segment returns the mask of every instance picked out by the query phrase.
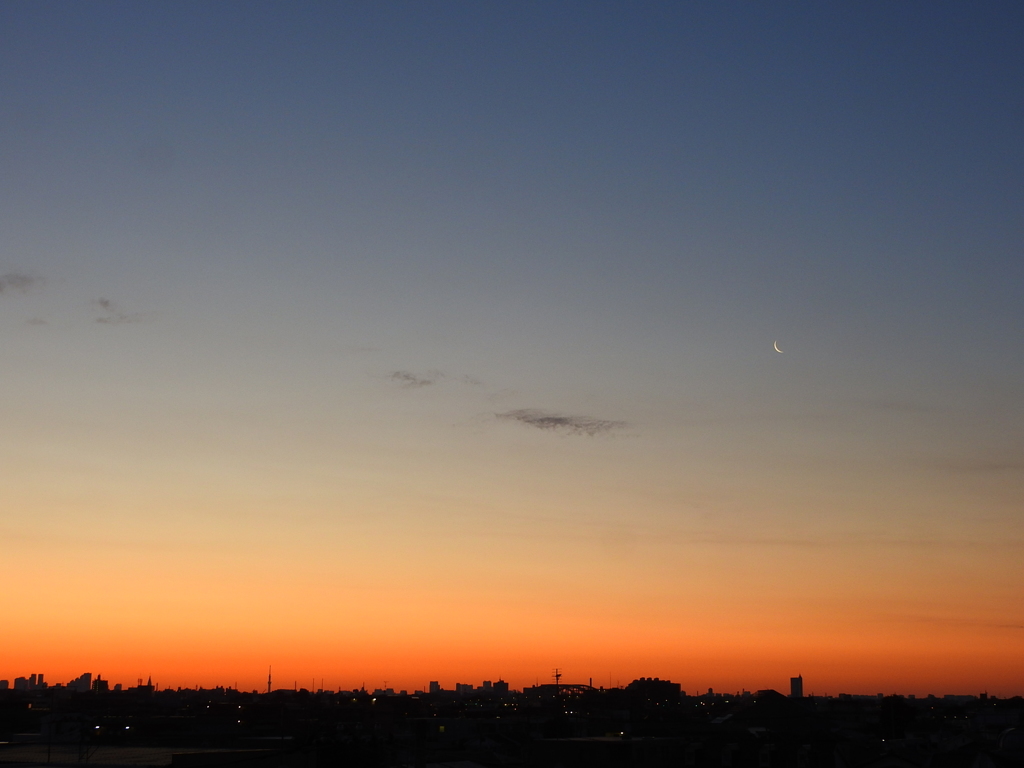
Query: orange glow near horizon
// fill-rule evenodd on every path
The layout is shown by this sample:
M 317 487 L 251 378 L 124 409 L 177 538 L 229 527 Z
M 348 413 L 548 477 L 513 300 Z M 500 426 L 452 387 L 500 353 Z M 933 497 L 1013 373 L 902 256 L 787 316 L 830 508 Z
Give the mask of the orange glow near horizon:
M 339 642 L 328 648 L 293 643 L 288 654 L 268 643 L 262 650 L 234 650 L 235 638 L 218 638 L 205 646 L 195 638 L 168 637 L 162 643 L 118 634 L 115 640 L 88 639 L 72 652 L 40 642 L 28 647 L 7 643 L 5 661 L 9 677 L 43 671 L 49 683 L 66 682 L 87 670 L 128 687 L 138 678 L 151 678 L 162 687 L 236 686 L 243 690 L 266 690 L 266 658 L 277 658 L 273 674 L 275 688 L 310 687 L 312 679 L 330 689 L 389 687 L 414 691 L 437 679 L 449 690 L 456 683 L 504 679 L 514 688 L 550 681 L 550 657 L 572 661 L 562 667 L 567 682 L 589 682 L 602 686 L 621 686 L 640 676 L 653 676 L 680 682 L 689 693 L 701 693 L 710 687 L 718 691 L 758 690 L 764 688 L 786 689 L 790 675 L 803 674 L 808 693 L 898 693 L 903 694 L 988 693 L 999 696 L 1019 695 L 1024 670 L 1015 641 L 984 641 L 975 632 L 946 639 L 940 646 L 927 634 L 887 639 L 872 647 L 842 648 L 834 638 L 818 638 L 829 646 L 828 652 L 757 646 L 722 649 L 680 647 L 671 651 L 645 644 L 627 646 L 583 645 L 570 654 L 546 654 L 543 649 L 503 648 L 500 643 L 488 642 L 488 651 L 474 653 L 472 647 L 422 648 L 413 637 L 405 648 L 397 641 L 386 649 L 373 648 L 367 641 L 350 645 Z
M 17 586 L 7 604 L 20 621 L 5 628 L 2 678 L 44 672 L 51 683 L 65 682 L 88 670 L 125 685 L 150 676 L 163 687 L 234 685 L 246 690 L 265 690 L 267 664 L 273 664 L 275 687 L 309 687 L 314 679 L 329 688 L 388 687 L 413 691 L 436 679 L 449 689 L 457 682 L 505 679 L 515 688 L 547 681 L 552 667 L 562 667 L 567 680 L 617 686 L 644 675 L 673 679 L 688 691 L 786 688 L 789 676 L 804 675 L 807 693 L 964 693 L 1019 694 L 1024 687 L 1019 629 L 982 616 L 970 623 L 951 614 L 901 615 L 895 603 L 880 611 L 868 573 L 839 592 L 835 580 L 800 584 L 787 570 L 758 576 L 756 563 L 735 563 L 728 577 L 671 585 L 665 572 L 660 593 L 644 592 L 614 572 L 586 590 L 571 576 L 580 566 L 569 558 L 549 565 L 552 588 L 541 579 L 506 585 L 495 573 L 458 589 L 459 575 L 417 563 L 400 572 L 326 568 L 315 558 L 250 567 L 230 557 L 190 560 L 144 552 L 126 552 L 85 569 L 89 554 L 67 554 L 60 567 L 17 556 L 4 564 L 5 583 Z M 650 548 L 647 568 L 674 570 L 677 581 L 695 581 L 693 570 L 667 562 L 653 564 L 658 548 Z M 841 593 L 844 610 L 828 614 Z M 706 559 L 698 569 L 715 567 Z

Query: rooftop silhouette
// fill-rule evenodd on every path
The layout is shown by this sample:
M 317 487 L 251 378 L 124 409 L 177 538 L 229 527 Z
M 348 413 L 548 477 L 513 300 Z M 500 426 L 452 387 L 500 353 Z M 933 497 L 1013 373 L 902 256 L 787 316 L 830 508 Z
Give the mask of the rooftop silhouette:
M 558 681 L 511 691 L 506 682 L 459 683 L 447 690 L 435 681 L 424 691 L 367 690 L 329 691 L 298 688 L 245 692 L 229 687 L 159 690 L 152 680 L 127 688 L 87 673 L 68 684 L 48 685 L 41 675 L 18 679 L 16 688 L 0 686 L 0 764 L 34 766 L 48 763 L 185 768 L 236 768 L 414 766 L 581 768 L 593 766 L 695 766 L 745 768 L 839 768 L 1020 766 L 1024 760 L 1024 698 L 999 699 L 988 695 L 929 697 L 838 694 L 830 697 L 785 695 L 774 690 L 689 695 L 672 681 L 647 677 L 613 688 Z

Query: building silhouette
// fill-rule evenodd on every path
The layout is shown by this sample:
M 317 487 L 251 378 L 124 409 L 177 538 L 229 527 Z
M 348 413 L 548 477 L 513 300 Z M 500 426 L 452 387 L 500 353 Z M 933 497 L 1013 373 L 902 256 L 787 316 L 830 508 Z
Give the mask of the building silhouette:
M 803 684 L 802 675 L 790 679 L 790 698 L 803 698 Z

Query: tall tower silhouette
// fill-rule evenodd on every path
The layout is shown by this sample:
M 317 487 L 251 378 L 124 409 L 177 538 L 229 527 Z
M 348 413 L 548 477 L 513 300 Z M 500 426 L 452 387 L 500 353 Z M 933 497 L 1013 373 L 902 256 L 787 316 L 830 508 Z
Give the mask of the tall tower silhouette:
M 790 679 L 790 698 L 803 698 L 803 684 L 802 675 Z
M 271 693 L 272 687 L 272 678 L 271 674 L 272 670 L 272 666 L 268 666 L 268 670 L 267 693 Z

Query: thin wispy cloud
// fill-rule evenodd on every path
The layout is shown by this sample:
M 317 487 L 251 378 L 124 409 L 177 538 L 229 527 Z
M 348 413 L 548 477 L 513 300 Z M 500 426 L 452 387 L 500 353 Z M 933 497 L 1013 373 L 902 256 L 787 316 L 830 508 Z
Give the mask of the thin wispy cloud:
M 514 421 L 538 429 L 572 435 L 591 436 L 606 434 L 626 426 L 625 422 L 598 418 L 589 416 L 561 414 L 534 409 L 518 409 L 495 414 L 496 418 Z
M 906 400 L 883 398 L 875 399 L 860 399 L 852 401 L 854 405 L 864 408 L 895 413 L 909 413 L 929 414 L 939 412 L 938 408 L 921 403 Z
M 41 285 L 46 281 L 43 278 L 23 273 L 14 272 L 10 272 L 0 276 L 0 295 L 4 294 L 19 293 L 26 293 L 30 290 Z
M 847 534 L 839 536 L 833 535 L 762 535 L 710 530 L 695 530 L 697 531 L 661 532 L 657 535 L 663 540 L 671 540 L 685 544 L 748 547 L 775 547 L 853 549 L 857 548 L 875 551 L 883 549 L 952 551 L 969 549 L 978 551 L 1017 550 L 1024 548 L 1024 540 L 1005 537 L 987 540 L 977 539 L 902 538 L 879 535 L 865 535 Z
M 892 618 L 908 622 L 952 626 L 977 627 L 989 629 L 1016 630 L 1024 630 L 1024 624 L 1012 621 L 998 621 L 979 619 L 948 617 L 901 615 Z
M 406 389 L 417 389 L 435 384 L 441 375 L 435 372 L 429 373 L 425 375 L 418 375 L 406 370 L 400 370 L 389 373 L 388 378 L 399 386 Z
M 101 312 L 95 319 L 96 323 L 107 324 L 122 324 L 139 322 L 143 320 L 144 316 L 140 313 L 127 313 L 118 305 L 109 299 L 101 298 L 94 302 Z
M 1024 471 L 1024 460 L 1009 458 L 1011 459 L 985 459 L 936 462 L 937 466 L 946 471 L 969 473 L 1018 473 Z

